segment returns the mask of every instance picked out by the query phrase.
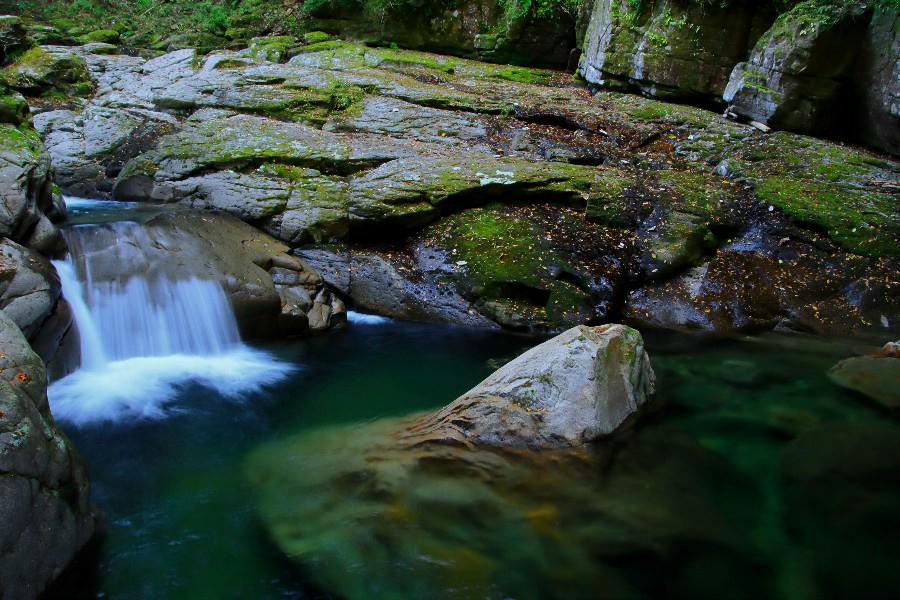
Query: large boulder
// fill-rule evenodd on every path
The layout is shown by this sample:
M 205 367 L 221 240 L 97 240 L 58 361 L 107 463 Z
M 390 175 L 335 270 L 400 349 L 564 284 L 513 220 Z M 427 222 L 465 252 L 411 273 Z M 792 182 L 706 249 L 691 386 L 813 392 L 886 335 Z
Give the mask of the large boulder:
M 635 330 L 619 324 L 593 327 L 576 327 L 530 350 L 494 373 L 473 389 L 443 409 L 424 418 L 411 428 L 410 436 L 420 442 L 437 441 L 538 448 L 570 447 L 584 444 L 615 433 L 633 421 L 636 415 L 647 407 L 655 391 L 655 377 L 640 334 Z
M 733 66 L 743 58 L 762 16 L 755 13 L 754 7 L 744 2 L 730 3 L 725 8 L 713 3 L 660 0 L 648 3 L 637 3 L 626 0 L 597 0 L 594 4 L 585 39 L 585 48 L 580 67 L 581 74 L 589 83 L 628 89 L 636 89 L 651 96 L 689 99 L 708 102 L 717 100 L 725 88 Z
M 30 49 L 16 58 L 15 62 L 7 67 L 3 73 L 10 86 L 30 96 L 36 96 L 52 93 L 60 93 L 76 96 L 88 96 L 94 89 L 85 60 L 75 49 L 61 46 L 38 46 Z
M 839 104 L 843 78 L 854 63 L 860 44 L 848 40 L 863 40 L 867 13 L 866 3 L 853 2 L 828 5 L 821 11 L 815 3 L 804 2 L 779 17 L 773 26 L 759 39 L 748 60 L 735 66 L 723 96 L 734 112 L 778 128 L 820 134 L 836 129 L 835 112 Z
M 853 357 L 842 360 L 830 370 L 828 374 L 830 379 L 839 386 L 858 392 L 870 398 L 879 404 L 890 409 L 900 408 L 900 343 L 887 343 L 882 350 L 874 355 Z
M 47 380 L 43 365 L 13 321 L 0 309 L 0 455 L 0 598 L 36 598 L 62 571 L 93 533 L 94 519 L 89 506 L 89 485 L 85 468 L 67 439 L 55 426 L 48 404 L 46 393 Z

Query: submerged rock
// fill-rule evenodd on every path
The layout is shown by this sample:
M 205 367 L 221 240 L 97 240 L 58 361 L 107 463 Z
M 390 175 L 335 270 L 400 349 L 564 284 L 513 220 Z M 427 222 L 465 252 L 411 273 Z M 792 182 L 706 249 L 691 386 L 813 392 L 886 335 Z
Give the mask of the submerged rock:
M 94 519 L 89 506 L 89 485 L 85 468 L 67 439 L 56 427 L 48 406 L 46 392 L 47 379 L 42 361 L 32 350 L 14 322 L 0 309 L 0 455 L 0 598 L 36 598 L 62 571 L 93 533 Z
M 410 437 L 417 443 L 432 441 L 543 448 L 577 446 L 614 433 L 632 421 L 640 411 L 646 408 L 655 390 L 655 378 L 640 335 L 636 330 L 620 325 L 607 325 L 593 328 L 582 326 L 574 328 L 536 347 L 504 366 L 466 394 L 438 412 L 423 418 L 410 429 Z

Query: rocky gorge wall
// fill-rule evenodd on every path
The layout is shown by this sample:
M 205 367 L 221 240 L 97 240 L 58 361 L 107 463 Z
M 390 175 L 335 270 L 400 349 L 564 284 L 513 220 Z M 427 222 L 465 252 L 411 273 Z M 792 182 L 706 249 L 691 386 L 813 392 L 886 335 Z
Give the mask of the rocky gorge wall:
M 579 73 L 591 84 L 638 92 L 654 97 L 724 107 L 737 117 L 757 121 L 774 128 L 852 140 L 895 154 L 900 153 L 900 24 L 900 12 L 895 2 L 801 1 L 780 14 L 767 3 L 733 2 L 724 5 L 683 0 L 653 0 L 636 4 L 625 0 L 596 0 L 593 4 Z

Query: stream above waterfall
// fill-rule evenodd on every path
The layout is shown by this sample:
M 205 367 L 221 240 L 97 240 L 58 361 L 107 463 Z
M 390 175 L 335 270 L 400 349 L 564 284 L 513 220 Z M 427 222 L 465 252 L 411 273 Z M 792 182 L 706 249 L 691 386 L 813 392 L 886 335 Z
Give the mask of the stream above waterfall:
M 632 436 L 610 447 L 599 445 L 573 460 L 550 456 L 547 465 L 509 456 L 514 483 L 472 477 L 445 464 L 423 461 L 411 479 L 362 497 L 355 491 L 371 477 L 353 466 L 353 455 L 330 452 L 335 440 L 375 441 L 381 420 L 440 407 L 466 391 L 495 369 L 539 341 L 534 337 L 391 320 L 352 313 L 345 331 L 261 346 L 239 342 L 225 313 L 210 322 L 209 339 L 191 341 L 187 325 L 165 325 L 173 301 L 203 298 L 204 310 L 225 310 L 213 286 L 187 279 L 176 283 L 162 279 L 145 287 L 122 281 L 87 295 L 79 322 L 94 319 L 102 352 L 98 364 L 52 384 L 51 407 L 90 467 L 94 501 L 102 515 L 99 537 L 49 594 L 50 599 L 241 598 L 423 597 L 438 598 L 596 598 L 599 590 L 614 598 L 836 598 L 850 590 L 893 589 L 899 495 L 870 478 L 897 461 L 889 452 L 900 431 L 883 411 L 827 381 L 827 368 L 856 349 L 854 341 L 779 336 L 714 340 L 673 333 L 644 331 L 665 409 L 646 419 Z M 303 560 L 284 555 L 267 534 L 259 509 L 260 496 L 270 503 L 273 496 L 287 505 L 327 504 L 301 525 L 326 532 Z M 96 309 L 110 310 L 120 301 L 159 325 L 145 335 L 189 336 L 180 342 L 157 340 L 137 349 Z M 252 483 L 287 465 L 297 474 L 292 486 L 259 489 Z M 71 262 L 59 266 L 70 296 L 72 286 L 91 287 Z M 105 225 L 101 236 L 133 229 L 133 225 Z M 96 408 L 107 389 L 112 403 Z M 857 552 L 867 557 L 865 566 L 852 559 Z M 390 524 L 370 517 L 382 510 Z M 376 540 L 374 547 L 359 545 L 358 539 Z

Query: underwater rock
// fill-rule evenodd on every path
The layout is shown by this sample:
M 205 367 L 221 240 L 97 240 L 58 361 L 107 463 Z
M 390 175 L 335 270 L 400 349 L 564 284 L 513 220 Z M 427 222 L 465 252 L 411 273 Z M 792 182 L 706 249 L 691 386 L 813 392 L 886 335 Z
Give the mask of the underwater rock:
M 815 428 L 803 434 L 782 451 L 782 468 L 786 480 L 787 516 L 794 524 L 794 534 L 811 549 L 804 559 L 815 576 L 817 584 L 807 588 L 811 596 L 830 600 L 851 597 L 886 599 L 893 597 L 900 584 L 900 572 L 894 567 L 900 560 L 900 521 L 896 518 L 900 507 L 900 428 L 890 423 L 840 423 Z
M 597 327 L 576 327 L 530 350 L 497 371 L 467 393 L 443 409 L 420 419 L 410 430 L 409 437 L 419 443 L 435 441 L 536 448 L 552 448 L 578 446 L 615 433 L 629 424 L 648 404 L 655 391 L 655 377 L 640 332 L 622 325 L 605 325 Z
M 43 364 L 12 320 L 0 309 L 0 455 L 0 597 L 12 599 L 37 597 L 51 581 L 57 577 L 94 532 L 94 518 L 89 507 L 89 485 L 85 469 L 68 440 L 56 427 L 50 412 L 46 394 L 47 379 Z

